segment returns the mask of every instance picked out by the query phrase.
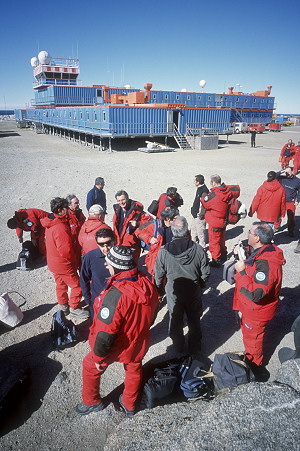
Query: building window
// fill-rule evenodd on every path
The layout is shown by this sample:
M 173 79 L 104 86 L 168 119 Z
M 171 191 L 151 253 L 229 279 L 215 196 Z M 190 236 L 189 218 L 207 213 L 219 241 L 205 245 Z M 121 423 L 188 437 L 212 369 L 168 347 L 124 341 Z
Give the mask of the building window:
M 102 97 L 102 90 L 101 89 L 97 89 L 97 97 Z
M 248 98 L 246 96 L 245 101 L 245 103 L 248 102 Z
M 178 95 L 176 95 L 176 100 L 179 100 L 180 98 L 180 96 Z
M 69 116 L 71 119 L 71 113 L 70 111 Z
M 208 96 L 208 101 L 212 100 L 211 99 L 211 96 Z
M 190 100 L 190 95 L 188 95 L 187 98 L 187 100 Z
M 201 100 L 201 96 L 198 96 L 198 100 Z
M 226 98 L 225 96 L 224 101 L 227 101 L 227 97 Z
M 107 113 L 103 112 L 103 121 L 106 121 L 106 114 Z
M 155 100 L 156 98 L 156 94 L 153 94 L 152 98 Z
M 82 120 L 83 116 L 81 111 L 80 114 L 80 120 Z
M 76 112 L 74 112 L 74 121 L 76 118 Z
M 266 102 L 265 101 L 265 99 L 262 99 L 262 103 Z
M 95 111 L 94 116 L 94 120 L 97 121 L 97 113 Z
M 257 99 L 255 98 L 254 98 L 253 101 L 255 104 Z
M 236 100 L 236 102 L 239 102 L 239 97 L 237 97 Z
M 87 120 L 89 121 L 90 116 L 88 111 L 87 113 Z
M 168 94 L 165 94 L 164 97 L 166 101 L 168 98 Z

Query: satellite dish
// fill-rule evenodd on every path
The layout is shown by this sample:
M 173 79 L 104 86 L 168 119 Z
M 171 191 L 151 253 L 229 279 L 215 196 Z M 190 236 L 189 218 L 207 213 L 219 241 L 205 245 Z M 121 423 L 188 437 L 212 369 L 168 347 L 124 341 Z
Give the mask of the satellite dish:
M 37 57 L 32 57 L 30 61 L 32 67 L 37 67 L 39 63 L 39 61 Z
M 201 88 L 204 88 L 206 85 L 206 80 L 200 80 L 199 84 Z
M 49 64 L 51 59 L 50 55 L 46 51 L 43 51 L 39 52 L 38 57 L 38 61 L 39 59 L 40 64 Z
M 126 89 L 130 89 L 132 87 L 128 84 L 127 84 L 123 87 Z
M 187 90 L 188 89 L 185 88 L 181 89 L 181 92 L 187 92 Z

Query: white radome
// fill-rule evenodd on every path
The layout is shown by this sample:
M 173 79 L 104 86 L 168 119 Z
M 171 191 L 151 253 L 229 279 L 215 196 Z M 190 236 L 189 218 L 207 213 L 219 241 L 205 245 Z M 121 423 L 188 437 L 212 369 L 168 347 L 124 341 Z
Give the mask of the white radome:
M 199 84 L 201 88 L 204 88 L 206 85 L 206 80 L 200 80 Z
M 49 56 L 48 52 L 44 51 L 40 51 L 38 55 L 38 59 L 41 65 L 42 64 L 49 64 L 51 59 L 50 54 Z
M 187 90 L 188 89 L 185 88 L 181 89 L 181 92 L 187 92 Z
M 37 57 L 32 57 L 30 61 L 32 67 L 37 67 L 39 63 L 39 61 Z
M 130 89 L 131 87 L 131 85 L 129 84 L 127 84 L 123 87 L 126 89 Z

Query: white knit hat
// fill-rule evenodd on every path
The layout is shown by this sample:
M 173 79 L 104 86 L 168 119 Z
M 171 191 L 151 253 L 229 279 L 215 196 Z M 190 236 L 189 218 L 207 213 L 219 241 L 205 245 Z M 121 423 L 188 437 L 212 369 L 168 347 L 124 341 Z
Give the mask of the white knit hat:
M 91 206 L 89 210 L 89 214 L 92 215 L 96 215 L 100 214 L 104 212 L 104 210 L 99 204 L 95 204 Z

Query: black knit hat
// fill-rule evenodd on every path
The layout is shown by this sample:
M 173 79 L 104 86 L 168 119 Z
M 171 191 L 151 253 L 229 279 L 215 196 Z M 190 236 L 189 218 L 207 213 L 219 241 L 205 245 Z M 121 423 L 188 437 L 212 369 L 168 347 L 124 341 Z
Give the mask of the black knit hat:
M 112 266 L 117 269 L 124 270 L 129 270 L 133 269 L 137 266 L 136 265 L 133 259 L 132 253 L 132 249 L 129 247 L 124 246 L 120 245 L 116 245 L 111 248 L 106 257 L 106 262 Z

